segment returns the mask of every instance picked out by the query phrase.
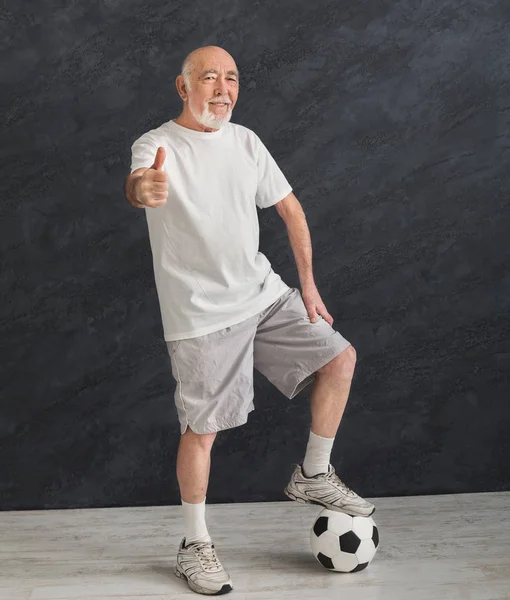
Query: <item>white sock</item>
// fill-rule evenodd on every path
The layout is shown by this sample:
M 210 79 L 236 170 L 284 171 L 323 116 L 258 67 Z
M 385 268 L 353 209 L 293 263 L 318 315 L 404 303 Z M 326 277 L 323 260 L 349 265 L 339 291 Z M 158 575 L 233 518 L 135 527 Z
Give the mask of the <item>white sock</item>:
M 310 435 L 306 450 L 306 452 L 302 467 L 303 473 L 306 477 L 312 477 L 320 473 L 327 473 L 328 471 L 332 449 L 335 438 L 326 438 L 316 435 L 310 429 Z
M 187 545 L 192 542 L 201 541 L 210 541 L 211 539 L 208 532 L 205 519 L 206 503 L 206 498 L 203 502 L 195 504 L 187 503 L 181 499 L 185 525 L 185 544 Z

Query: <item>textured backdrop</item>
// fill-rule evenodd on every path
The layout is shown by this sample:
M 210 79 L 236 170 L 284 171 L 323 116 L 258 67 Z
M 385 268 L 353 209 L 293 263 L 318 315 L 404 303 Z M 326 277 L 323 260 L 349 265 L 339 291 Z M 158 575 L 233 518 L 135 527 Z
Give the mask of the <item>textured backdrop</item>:
M 138 135 L 178 115 L 181 106 L 173 84 L 183 57 L 195 47 L 216 43 L 232 53 L 241 72 L 241 94 L 232 120 L 256 131 L 276 158 L 303 204 L 312 234 L 316 281 L 336 327 L 358 350 L 358 366 L 350 401 L 336 441 L 333 462 L 347 483 L 366 496 L 510 489 L 510 379 L 510 228 L 508 151 L 510 142 L 510 9 L 507 0 L 398 0 L 193 2 L 107 0 L 57 7 L 55 2 L 5 3 L 1 22 L 0 334 L 0 508 L 81 507 L 179 503 L 174 461 L 180 433 L 173 403 L 174 384 L 163 338 L 144 213 L 127 205 L 121 189 L 130 164 L 130 146 Z M 309 389 L 290 402 L 256 372 L 254 411 L 246 426 L 220 434 L 214 447 L 208 502 L 281 500 L 293 463 L 302 459 L 309 430 Z M 274 209 L 261 212 L 261 248 L 289 286 L 299 284 L 283 222 Z

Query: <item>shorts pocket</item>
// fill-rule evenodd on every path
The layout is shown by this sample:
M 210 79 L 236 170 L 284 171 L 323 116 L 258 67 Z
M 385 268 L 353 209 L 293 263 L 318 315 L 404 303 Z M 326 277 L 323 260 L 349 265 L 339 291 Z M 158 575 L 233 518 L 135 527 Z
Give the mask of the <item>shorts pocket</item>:
M 174 341 L 168 341 L 166 342 L 168 351 L 170 358 L 173 358 L 182 340 L 176 340 Z

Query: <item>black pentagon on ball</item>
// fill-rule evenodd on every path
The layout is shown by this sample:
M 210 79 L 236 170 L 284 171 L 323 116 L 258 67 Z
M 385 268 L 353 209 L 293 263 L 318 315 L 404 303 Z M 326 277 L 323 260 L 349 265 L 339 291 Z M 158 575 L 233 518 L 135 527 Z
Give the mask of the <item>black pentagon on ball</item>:
M 379 544 L 379 538 L 378 529 L 374 524 L 373 531 L 372 540 L 374 544 L 375 548 L 377 548 Z
M 328 557 L 319 552 L 317 556 L 318 561 L 326 568 L 329 569 L 334 569 L 334 566 L 332 560 Z
M 313 530 L 316 536 L 318 537 L 327 530 L 328 526 L 328 517 L 322 516 L 316 520 L 316 521 L 314 525 Z
M 346 553 L 355 554 L 361 542 L 358 536 L 352 531 L 348 531 L 348 532 L 344 534 L 339 537 L 340 549 Z
M 358 572 L 364 569 L 368 566 L 369 563 L 367 561 L 366 563 L 362 563 L 358 564 L 355 568 L 350 571 L 351 573 Z

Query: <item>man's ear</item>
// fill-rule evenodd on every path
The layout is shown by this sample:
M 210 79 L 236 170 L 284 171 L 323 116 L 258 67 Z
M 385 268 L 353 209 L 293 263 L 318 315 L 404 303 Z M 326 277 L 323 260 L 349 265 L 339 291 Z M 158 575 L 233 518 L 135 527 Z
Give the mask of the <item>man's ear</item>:
M 178 75 L 176 79 L 176 87 L 181 99 L 186 100 L 186 96 L 187 92 L 183 77 L 182 75 Z

